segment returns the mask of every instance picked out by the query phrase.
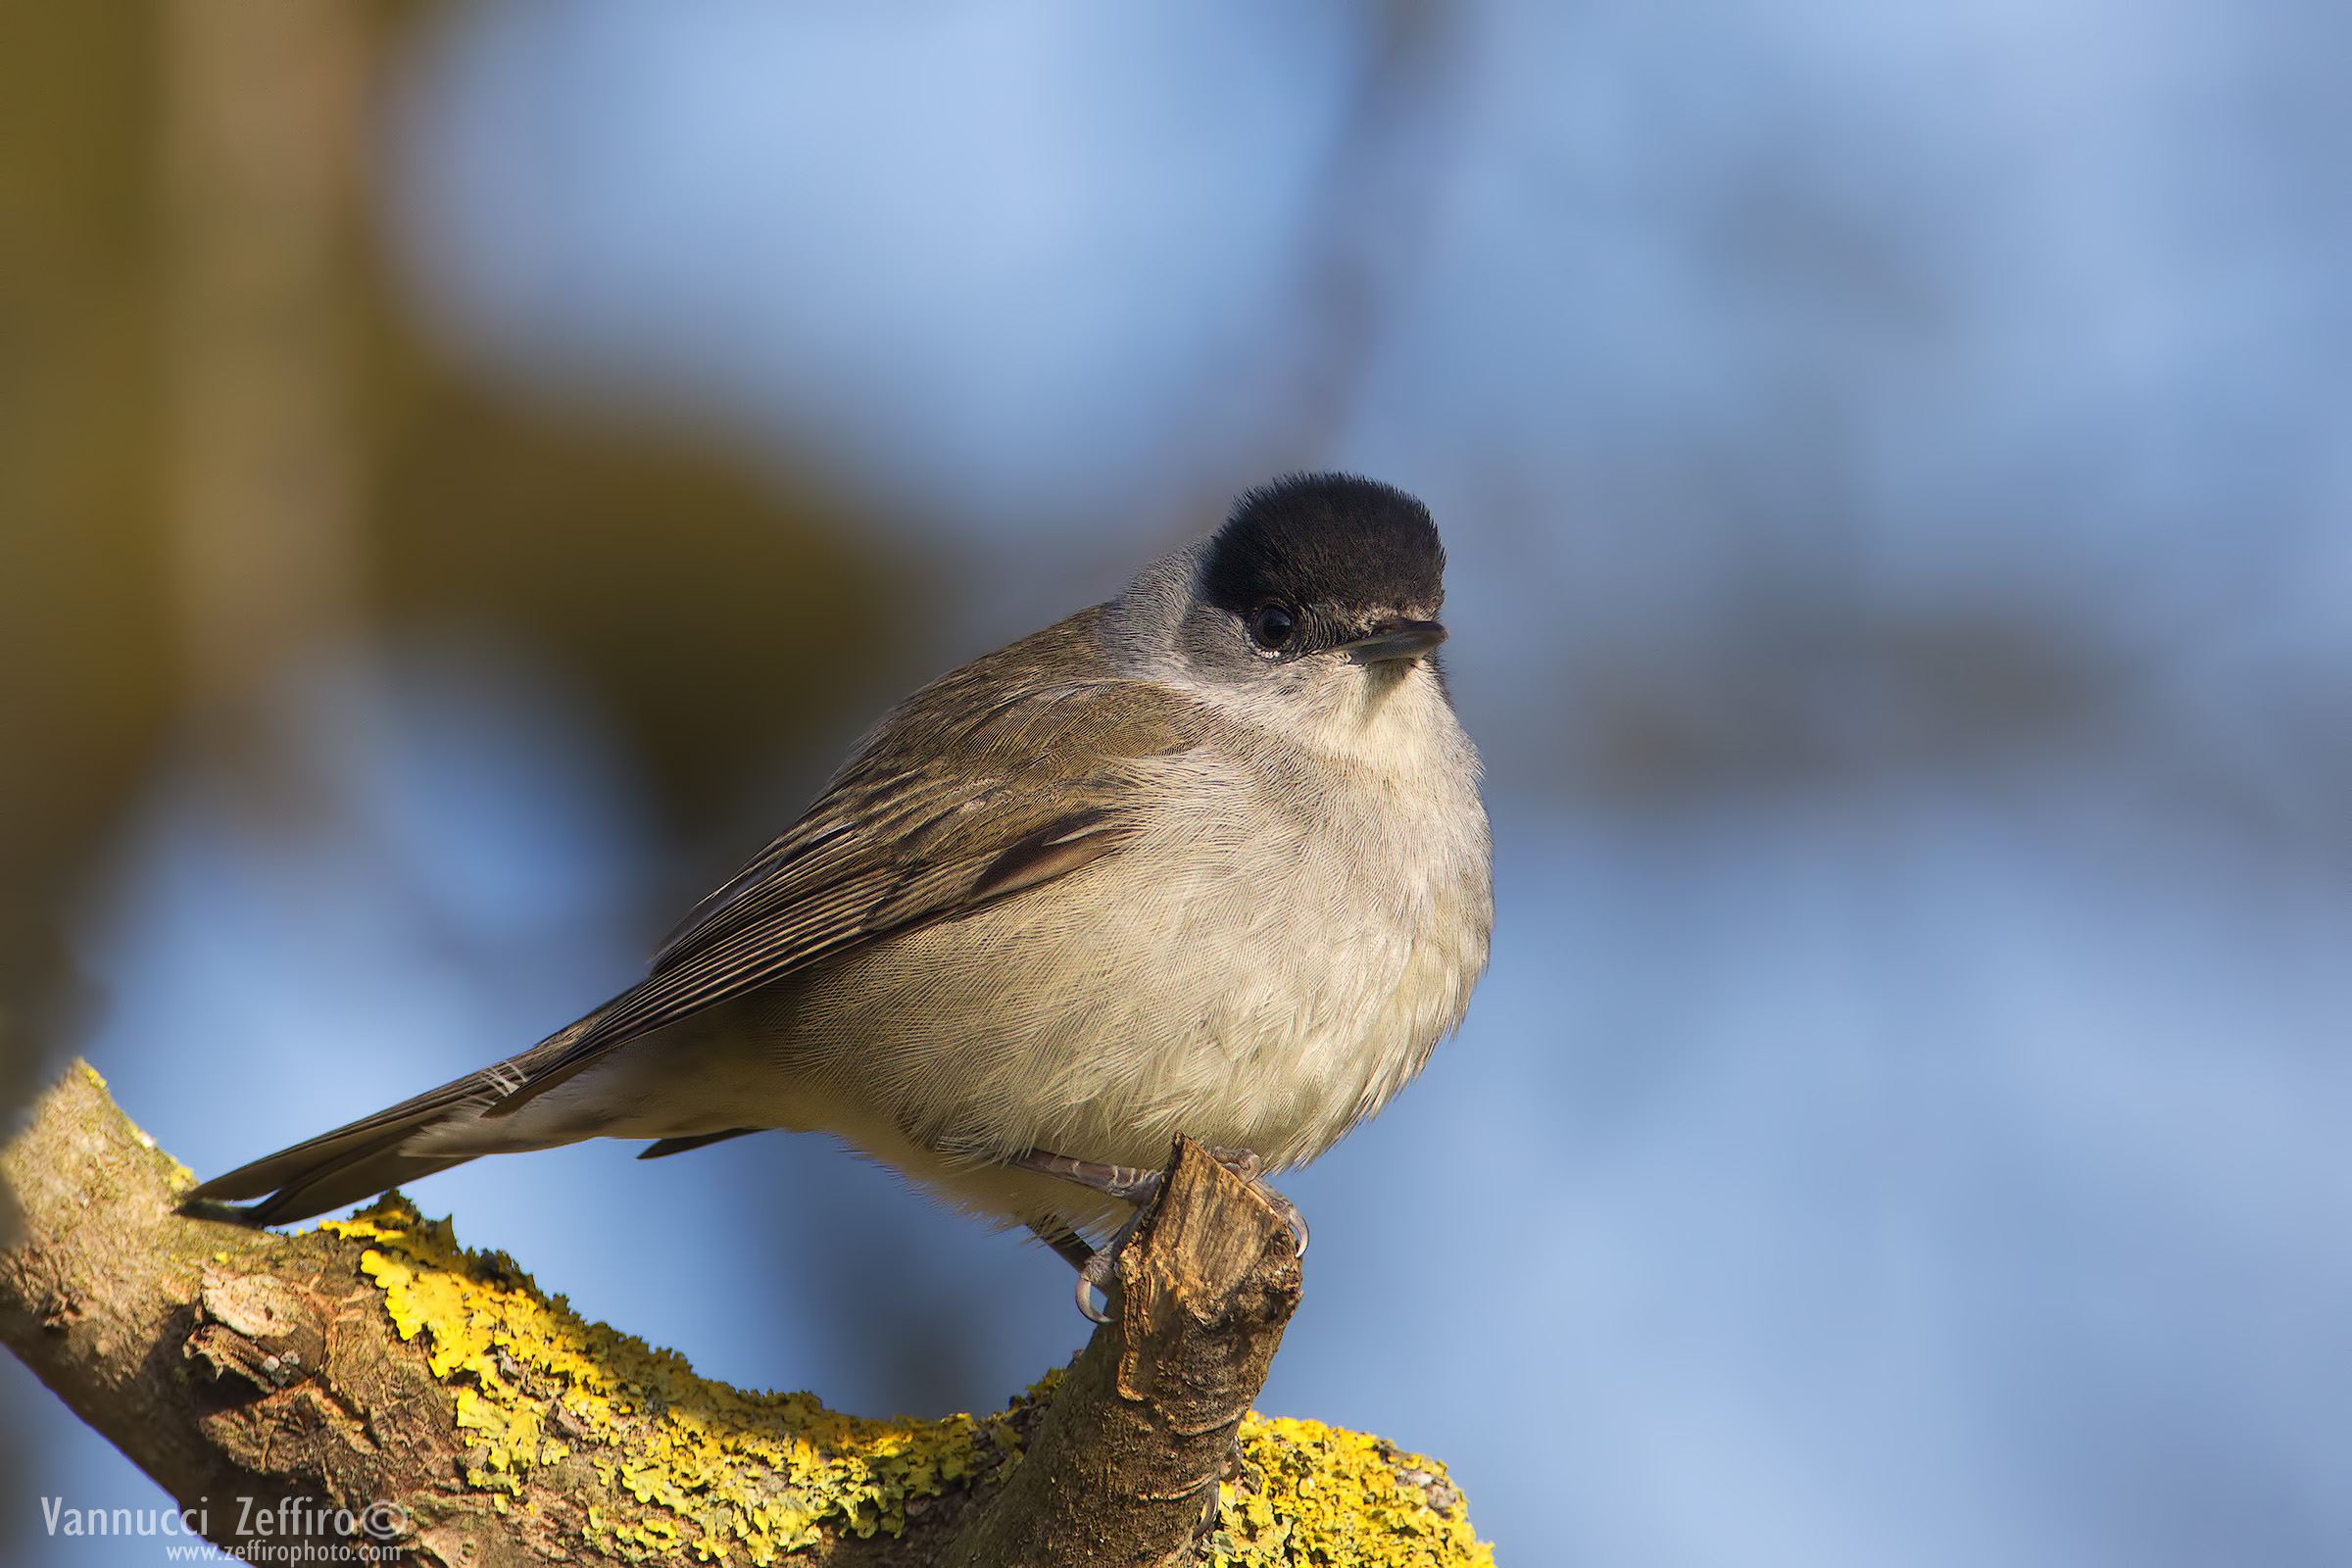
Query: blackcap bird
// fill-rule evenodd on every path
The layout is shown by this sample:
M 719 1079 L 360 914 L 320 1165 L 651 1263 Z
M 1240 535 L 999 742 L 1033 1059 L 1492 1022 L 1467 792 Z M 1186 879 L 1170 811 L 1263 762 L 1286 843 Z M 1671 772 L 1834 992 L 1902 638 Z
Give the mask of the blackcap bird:
M 302 1219 L 473 1158 L 605 1137 L 655 1139 L 647 1158 L 767 1128 L 830 1133 L 962 1208 L 1029 1227 L 1081 1268 L 1080 1304 L 1106 1276 L 1103 1238 L 1134 1212 L 1176 1133 L 1193 1135 L 1252 1178 L 1311 1160 L 1392 1099 L 1460 1020 L 1488 956 L 1492 914 L 1490 830 L 1477 789 L 1479 765 L 1436 664 L 1444 555 L 1428 510 L 1404 492 L 1357 476 L 1293 475 L 1243 496 L 1217 533 L 1148 565 L 1123 593 L 933 681 L 884 716 L 800 818 L 694 911 L 655 955 L 648 977 L 522 1054 L 205 1183 L 197 1200 L 263 1200 L 244 1213 L 257 1224 Z

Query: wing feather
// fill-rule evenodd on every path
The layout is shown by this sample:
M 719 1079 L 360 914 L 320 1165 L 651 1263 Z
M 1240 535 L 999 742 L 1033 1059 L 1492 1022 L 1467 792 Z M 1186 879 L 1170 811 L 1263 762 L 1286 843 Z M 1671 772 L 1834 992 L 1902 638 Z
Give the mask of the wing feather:
M 657 953 L 649 975 L 580 1024 L 507 1064 L 521 1079 L 483 1113 L 506 1116 L 623 1042 L 861 946 L 1019 894 L 1116 852 L 1142 825 L 1133 761 L 1185 750 L 1199 742 L 1203 714 L 1192 701 L 1166 689 L 1113 676 L 1095 652 L 1092 610 L 935 682 L 888 715 L 802 817 L 702 905 Z

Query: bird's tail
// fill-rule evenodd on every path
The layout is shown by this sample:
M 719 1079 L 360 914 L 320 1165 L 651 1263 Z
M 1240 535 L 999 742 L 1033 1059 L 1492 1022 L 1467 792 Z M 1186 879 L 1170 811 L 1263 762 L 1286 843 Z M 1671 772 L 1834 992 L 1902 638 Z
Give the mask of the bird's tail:
M 411 1181 L 465 1163 L 475 1156 L 422 1156 L 402 1153 L 397 1147 L 365 1144 L 345 1152 L 324 1152 L 319 1147 L 338 1135 L 330 1134 L 259 1160 L 202 1186 L 189 1195 L 190 1200 L 223 1200 L 268 1195 L 265 1200 L 242 1208 L 238 1216 L 255 1226 L 291 1223 L 354 1204 Z
M 413 1152 L 406 1148 L 416 1135 L 455 1118 L 474 1119 L 498 1094 L 492 1071 L 473 1074 L 257 1160 L 202 1184 L 189 1195 L 191 1200 L 264 1200 L 243 1210 L 243 1217 L 258 1225 L 287 1223 L 356 1203 L 400 1185 L 466 1162 L 477 1153 Z
M 530 1136 L 511 1119 L 511 1112 L 585 1065 L 572 1050 L 601 1017 L 601 1008 L 516 1057 L 477 1071 L 380 1111 L 237 1168 L 195 1189 L 189 1200 L 264 1200 L 243 1211 L 243 1217 L 260 1226 L 292 1222 L 364 1200 L 394 1187 L 461 1164 L 483 1153 L 525 1150 L 569 1141 L 566 1137 Z
M 256 1225 L 288 1223 L 362 1201 L 399 1185 L 462 1164 L 484 1153 L 545 1148 L 586 1135 L 587 1129 L 555 1133 L 544 1127 L 526 1133 L 514 1113 L 590 1065 L 623 1037 L 599 1031 L 613 1004 L 608 1004 L 540 1042 L 527 1052 L 207 1181 L 189 1195 L 190 1202 L 263 1199 L 241 1212 Z

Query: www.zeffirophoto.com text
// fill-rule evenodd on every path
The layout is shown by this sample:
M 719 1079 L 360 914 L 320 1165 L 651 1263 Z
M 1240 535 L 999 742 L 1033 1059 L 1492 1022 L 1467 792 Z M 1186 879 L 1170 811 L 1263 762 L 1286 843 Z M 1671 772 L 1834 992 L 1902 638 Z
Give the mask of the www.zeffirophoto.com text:
M 379 1499 L 355 1510 L 315 1498 L 201 1497 L 188 1507 L 76 1507 L 61 1496 L 40 1498 L 45 1533 L 56 1538 L 154 1538 L 166 1561 L 236 1561 L 253 1564 L 384 1564 L 400 1560 L 410 1533 L 406 1511 L 397 1503 Z

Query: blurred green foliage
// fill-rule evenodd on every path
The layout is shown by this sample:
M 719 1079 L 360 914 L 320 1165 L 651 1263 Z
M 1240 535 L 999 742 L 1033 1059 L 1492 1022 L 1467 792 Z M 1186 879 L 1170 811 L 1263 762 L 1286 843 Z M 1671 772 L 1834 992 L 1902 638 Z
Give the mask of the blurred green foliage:
M 418 327 L 391 281 L 366 202 L 370 171 L 349 170 L 323 361 L 338 368 L 358 487 L 361 637 L 422 623 L 490 631 L 576 681 L 633 749 L 674 827 L 693 828 L 739 809 L 745 787 L 811 727 L 837 728 L 872 703 L 871 682 L 920 607 L 892 577 L 870 521 L 675 420 L 631 417 L 581 398 L 532 402 L 466 373 Z M 186 667 L 169 525 L 173 357 L 208 335 L 176 330 L 168 202 L 203 202 L 174 170 L 166 101 L 173 48 L 236 49 L 271 30 L 253 11 L 284 0 L 150 0 L 89 6 L 0 3 L 0 1106 L 24 1102 L 42 1055 L 39 1024 L 66 984 L 55 921 L 181 720 L 197 684 Z M 309 93 L 323 113 L 371 118 L 408 32 L 430 20 L 430 5 L 354 7 L 363 91 Z M 260 308 L 225 335 L 322 330 L 313 312 L 269 313 L 266 281 L 244 281 Z M 325 143 L 371 150 L 380 141 L 365 123 L 310 126 Z M 204 36 L 234 5 L 248 8 L 238 37 Z M 265 84 L 276 62 L 252 60 L 248 74 Z

